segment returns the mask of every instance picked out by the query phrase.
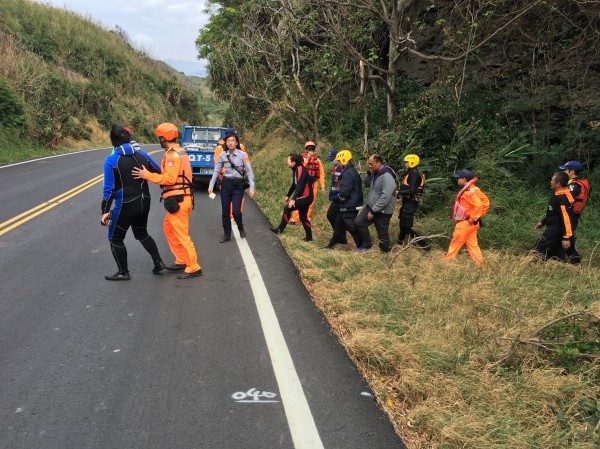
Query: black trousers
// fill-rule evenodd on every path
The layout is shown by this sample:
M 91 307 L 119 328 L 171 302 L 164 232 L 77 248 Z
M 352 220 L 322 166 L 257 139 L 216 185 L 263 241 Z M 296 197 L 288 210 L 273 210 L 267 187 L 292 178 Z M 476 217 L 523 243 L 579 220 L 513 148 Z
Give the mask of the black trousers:
M 224 231 L 224 235 L 229 238 L 231 237 L 232 229 L 230 214 L 231 213 L 240 231 L 244 230 L 242 216 L 241 207 L 244 193 L 244 189 L 242 183 L 239 184 L 227 181 L 227 178 L 223 178 L 220 195 L 222 210 L 222 223 Z
M 399 214 L 399 230 L 398 243 L 403 243 L 405 238 L 414 239 L 420 235 L 412 229 L 414 224 L 414 219 L 418 206 L 418 201 L 416 200 L 403 198 L 402 206 L 401 206 Z M 431 243 L 424 240 L 420 240 L 416 243 L 423 248 L 429 249 Z
M 358 214 L 357 210 L 352 211 L 341 211 L 336 215 L 333 227 L 333 234 L 328 245 L 331 247 L 345 238 L 346 232 L 349 232 L 353 239 L 357 247 L 357 248 L 362 246 L 362 240 L 358 232 L 355 224 L 355 220 Z
M 313 201 L 313 196 L 308 197 L 299 199 L 295 201 L 295 205 L 292 207 L 285 206 L 282 216 L 281 222 L 279 226 L 279 230 L 283 231 L 289 222 L 291 215 L 294 210 L 298 210 L 300 222 L 302 223 L 305 232 L 306 240 L 312 240 L 312 230 L 310 221 L 308 218 L 308 210 Z
M 362 241 L 362 247 L 369 248 L 373 245 L 368 227 L 372 224 L 374 224 L 379 240 L 379 248 L 384 252 L 390 251 L 389 226 L 392 214 L 386 214 L 379 212 L 373 212 L 373 219 L 369 220 L 367 216 L 371 210 L 369 207 L 365 207 L 355 219 L 355 225 Z
M 553 258 L 559 259 L 564 261 L 565 255 L 565 251 L 562 247 L 562 229 L 546 228 L 542 236 L 539 238 L 534 247 L 534 251 L 538 254 L 541 259 L 546 260 Z
M 577 251 L 575 247 L 575 240 L 576 242 L 575 232 L 580 220 L 580 215 L 573 215 L 571 218 L 571 227 L 573 235 L 570 238 L 571 247 L 565 250 L 563 249 L 564 253 L 561 258 L 562 259 L 566 258 L 567 262 L 575 265 L 581 263 L 581 256 Z
M 147 225 L 149 210 L 148 206 L 142 214 L 131 216 L 120 213 L 113 222 L 109 230 L 111 231 L 109 239 L 112 254 L 117 264 L 120 273 L 128 272 L 127 250 L 124 243 L 125 236 L 130 226 L 135 239 L 139 241 L 147 252 L 151 255 L 153 262 L 157 263 L 161 260 L 157 246 L 154 240 L 147 232 Z
M 327 219 L 331 226 L 333 231 L 335 232 L 335 225 L 337 218 L 341 212 L 340 211 L 340 204 L 332 201 L 327 211 Z M 346 231 L 344 230 L 336 243 L 347 243 Z

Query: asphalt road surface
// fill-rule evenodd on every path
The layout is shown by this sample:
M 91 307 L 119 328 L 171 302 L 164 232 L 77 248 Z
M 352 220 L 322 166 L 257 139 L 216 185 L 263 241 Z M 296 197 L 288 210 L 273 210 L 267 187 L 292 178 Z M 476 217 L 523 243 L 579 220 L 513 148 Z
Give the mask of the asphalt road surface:
M 196 207 L 190 218 L 190 234 L 196 246 L 204 276 L 180 281 L 174 273 L 151 274 L 152 261 L 130 232 L 126 239 L 132 281 L 108 283 L 103 276 L 117 271 L 103 228 L 99 225 L 102 184 L 102 163 L 110 150 L 104 149 L 45 159 L 0 168 L 0 449 L 193 449 L 272 449 L 359 449 L 400 448 L 404 447 L 365 383 L 311 301 L 292 264 L 254 202 L 247 198 L 243 217 L 248 237 L 219 245 L 218 240 L 222 234 L 219 199 L 210 200 L 205 190 L 195 193 Z M 174 263 L 162 233 L 163 210 L 157 186 L 152 186 L 153 204 L 148 225 L 166 263 Z M 163 152 L 156 147 L 146 147 L 159 162 Z

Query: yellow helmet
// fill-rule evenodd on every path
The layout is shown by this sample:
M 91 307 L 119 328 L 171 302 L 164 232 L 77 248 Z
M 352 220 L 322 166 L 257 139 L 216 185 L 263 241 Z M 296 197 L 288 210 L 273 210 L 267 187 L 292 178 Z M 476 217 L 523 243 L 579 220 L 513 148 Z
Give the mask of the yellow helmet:
M 162 138 L 167 141 L 172 141 L 178 139 L 178 130 L 176 126 L 171 123 L 161 123 L 155 130 L 155 134 L 159 139 Z
M 404 162 L 408 164 L 409 168 L 413 168 L 420 164 L 420 159 L 418 155 L 414 154 L 409 154 L 404 157 Z
M 335 157 L 335 160 L 338 160 L 341 164 L 345 166 L 351 160 L 352 156 L 351 152 L 349 150 L 345 149 L 338 152 Z

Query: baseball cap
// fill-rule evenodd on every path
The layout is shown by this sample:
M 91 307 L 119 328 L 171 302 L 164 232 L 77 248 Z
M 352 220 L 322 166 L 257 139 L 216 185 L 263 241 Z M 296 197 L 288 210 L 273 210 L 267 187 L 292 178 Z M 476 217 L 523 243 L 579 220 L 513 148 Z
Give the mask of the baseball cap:
M 328 161 L 334 161 L 338 151 L 334 149 L 333 149 L 329 151 L 327 158 Z
M 467 179 L 467 181 L 471 180 L 473 177 L 473 172 L 467 169 L 462 169 L 456 173 L 453 174 L 452 177 L 458 179 L 463 178 Z
M 575 171 L 575 172 L 579 172 L 583 170 L 583 166 L 580 162 L 572 160 L 563 165 L 560 165 L 559 168 L 561 170 L 571 169 Z

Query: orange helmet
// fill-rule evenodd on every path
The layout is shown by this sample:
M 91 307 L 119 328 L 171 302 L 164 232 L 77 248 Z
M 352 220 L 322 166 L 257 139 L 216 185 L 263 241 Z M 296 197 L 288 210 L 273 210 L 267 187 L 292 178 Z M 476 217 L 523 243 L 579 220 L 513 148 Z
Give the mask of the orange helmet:
M 172 141 L 178 139 L 178 130 L 176 126 L 171 123 L 161 123 L 155 130 L 155 135 L 160 139 L 161 137 L 168 141 Z
M 304 145 L 304 149 L 307 149 L 307 147 L 311 146 L 315 148 L 316 148 L 316 146 L 315 142 L 311 141 L 307 141 Z

